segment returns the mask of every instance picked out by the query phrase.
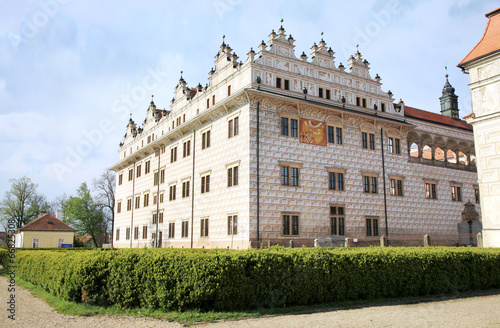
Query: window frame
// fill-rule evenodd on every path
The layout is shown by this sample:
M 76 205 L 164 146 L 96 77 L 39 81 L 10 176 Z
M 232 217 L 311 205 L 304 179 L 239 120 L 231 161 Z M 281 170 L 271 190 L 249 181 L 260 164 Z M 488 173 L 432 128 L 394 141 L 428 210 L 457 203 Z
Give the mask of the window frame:
M 209 218 L 201 218 L 200 221 L 200 236 L 201 238 L 205 237 L 209 237 Z
M 233 236 L 238 234 L 238 214 L 229 214 L 227 217 L 227 235 L 229 236 Z
M 237 161 L 226 165 L 227 175 L 226 174 L 227 180 L 227 187 L 230 188 L 238 186 L 239 182 L 239 171 L 240 161 Z
M 379 217 L 374 217 L 369 216 L 365 217 L 365 228 L 366 236 L 369 237 L 378 237 L 380 234 L 380 232 Z
M 330 211 L 329 215 L 330 219 L 330 234 L 333 236 L 345 236 L 345 222 L 346 218 L 345 211 L 345 205 L 332 204 L 331 206 L 330 204 Z
M 282 223 L 282 235 L 285 236 L 299 236 L 300 234 L 300 214 L 295 212 L 283 212 L 281 213 Z

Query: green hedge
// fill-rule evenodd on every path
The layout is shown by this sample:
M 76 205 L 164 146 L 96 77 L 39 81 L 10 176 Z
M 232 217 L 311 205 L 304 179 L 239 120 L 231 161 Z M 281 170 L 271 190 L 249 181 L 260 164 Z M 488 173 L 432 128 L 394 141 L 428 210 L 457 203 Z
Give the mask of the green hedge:
M 144 307 L 181 310 L 191 308 L 227 310 L 312 304 L 334 301 L 388 297 L 415 296 L 500 287 L 500 250 L 471 248 L 427 248 L 287 249 L 274 247 L 263 250 L 234 251 L 230 250 L 144 249 L 100 250 L 90 250 L 77 252 L 20 250 L 16 254 L 18 262 L 17 273 L 21 278 L 41 286 L 50 292 L 67 300 L 105 305 L 115 304 L 121 307 Z
M 1 248 L 0 249 L 0 265 L 3 265 L 1 266 L 6 267 L 7 265 L 8 257 L 9 253 L 7 249 Z

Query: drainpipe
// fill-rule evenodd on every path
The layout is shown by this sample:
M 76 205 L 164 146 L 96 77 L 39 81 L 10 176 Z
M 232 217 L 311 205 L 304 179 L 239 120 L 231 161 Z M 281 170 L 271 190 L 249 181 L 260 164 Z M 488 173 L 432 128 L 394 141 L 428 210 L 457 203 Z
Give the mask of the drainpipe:
M 136 175 L 135 168 L 136 163 L 134 160 L 133 167 L 133 188 L 131 204 L 131 219 L 130 238 L 130 248 L 132 248 L 133 238 L 134 229 L 133 224 L 133 217 L 135 205 L 135 181 Z
M 193 248 L 193 240 L 194 220 L 194 197 L 195 189 L 194 191 L 195 169 L 195 151 L 196 147 L 195 146 L 196 130 L 193 130 L 193 143 L 192 150 L 193 148 L 192 161 L 192 177 L 191 179 L 192 185 L 191 202 L 192 200 L 191 209 L 191 248 Z
M 387 205 L 386 184 L 385 164 L 384 151 L 384 145 L 383 138 L 384 140 L 383 133 L 383 128 L 381 128 L 381 145 L 382 159 L 383 177 L 383 181 L 384 199 L 384 203 L 385 223 L 385 228 L 386 238 L 389 236 L 388 231 L 388 222 Z M 386 242 L 388 245 L 389 241 L 388 239 Z
M 159 239 L 159 213 L 160 193 L 160 165 L 161 151 L 161 147 L 159 147 L 158 150 L 158 174 L 157 193 L 157 204 L 156 223 L 156 236 L 155 238 L 156 248 L 160 248 Z M 154 172 L 153 175 L 154 177 Z
M 257 139 L 256 137 L 257 145 L 257 247 L 260 247 L 260 192 L 260 102 L 257 102 Z

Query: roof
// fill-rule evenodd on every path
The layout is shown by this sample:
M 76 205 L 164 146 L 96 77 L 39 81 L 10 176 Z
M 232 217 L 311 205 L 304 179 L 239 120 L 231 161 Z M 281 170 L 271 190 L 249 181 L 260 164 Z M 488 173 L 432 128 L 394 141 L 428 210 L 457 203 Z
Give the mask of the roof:
M 37 218 L 20 228 L 19 231 L 64 231 L 73 232 L 77 230 L 51 215 L 47 213 L 42 213 Z
M 462 67 L 468 63 L 472 61 L 483 57 L 496 52 L 500 50 L 500 8 L 495 10 L 484 15 L 489 19 L 485 30 L 482 38 L 476 45 L 458 65 L 460 67 Z
M 405 117 L 436 123 L 443 125 L 452 126 L 463 129 L 472 131 L 472 126 L 462 120 L 458 120 L 450 118 L 450 117 L 435 113 L 426 111 L 419 109 L 411 107 L 405 105 L 404 109 Z
M 5 240 L 6 238 L 6 232 L 0 232 L 0 240 Z

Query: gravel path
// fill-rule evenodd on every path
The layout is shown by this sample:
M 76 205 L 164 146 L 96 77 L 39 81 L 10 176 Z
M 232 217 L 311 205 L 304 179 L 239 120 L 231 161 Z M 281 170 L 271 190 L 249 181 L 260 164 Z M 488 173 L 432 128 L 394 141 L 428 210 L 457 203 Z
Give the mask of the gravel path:
M 400 305 L 378 305 L 347 309 L 330 309 L 322 312 L 264 317 L 260 318 L 202 324 L 196 324 L 195 327 L 214 327 L 218 328 L 231 327 L 288 327 L 292 328 L 305 327 L 450 327 L 500 327 L 500 290 L 495 295 L 491 295 Z M 16 321 L 7 319 L 6 302 L 9 298 L 8 285 L 8 278 L 0 277 L 0 327 L 35 327 L 39 328 L 72 327 L 93 327 L 98 328 L 135 327 L 139 328 L 148 327 L 184 327 L 177 323 L 145 318 L 103 316 L 83 317 L 62 315 L 58 313 L 41 300 L 32 296 L 30 292 L 16 285 Z

